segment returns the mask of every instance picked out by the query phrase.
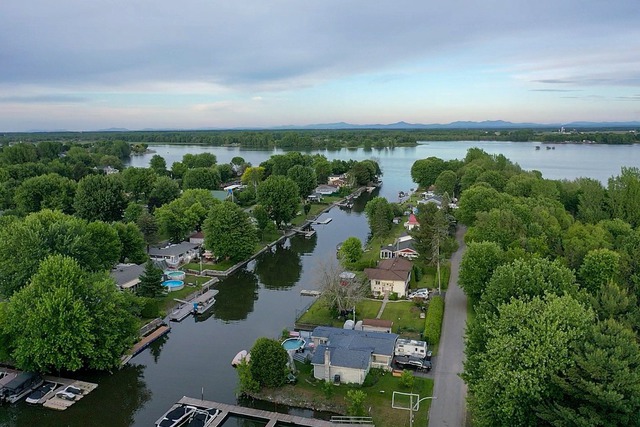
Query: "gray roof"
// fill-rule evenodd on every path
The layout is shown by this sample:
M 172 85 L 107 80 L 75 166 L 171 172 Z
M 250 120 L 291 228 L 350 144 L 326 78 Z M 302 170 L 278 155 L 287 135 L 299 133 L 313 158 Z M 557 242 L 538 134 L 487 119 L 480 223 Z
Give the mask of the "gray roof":
M 372 331 L 349 330 L 338 328 L 320 326 L 315 328 L 312 333 L 312 337 L 320 337 L 327 338 L 329 347 L 351 350 L 366 350 L 373 354 L 392 356 L 394 352 L 395 342 L 399 335 L 396 334 Z M 318 353 L 317 349 L 313 357 L 315 358 Z
M 164 247 L 153 247 L 149 248 L 148 254 L 151 256 L 164 256 L 181 255 L 185 253 L 190 250 L 194 250 L 196 248 L 200 245 L 187 242 L 182 242 L 178 244 L 172 244 L 168 246 Z
M 328 348 L 330 352 L 330 362 L 332 366 L 336 366 L 349 368 L 360 369 L 364 370 L 368 368 L 372 352 L 370 349 L 358 349 L 354 350 L 331 346 L 320 345 L 315 351 L 311 361 L 312 364 L 322 365 L 324 362 L 324 358 L 325 350 Z
M 116 280 L 118 286 L 122 286 L 138 278 L 143 273 L 145 268 L 144 264 L 140 265 L 134 264 L 118 264 L 115 268 L 110 271 L 110 276 Z

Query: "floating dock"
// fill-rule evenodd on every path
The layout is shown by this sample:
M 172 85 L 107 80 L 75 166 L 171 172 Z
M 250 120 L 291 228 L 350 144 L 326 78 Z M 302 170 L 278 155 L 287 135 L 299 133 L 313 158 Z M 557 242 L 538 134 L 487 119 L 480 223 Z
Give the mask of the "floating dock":
M 229 415 L 234 415 L 261 419 L 267 422 L 266 427 L 272 427 L 283 424 L 288 425 L 315 427 L 335 427 L 336 424 L 329 421 L 314 419 L 255 409 L 192 398 L 185 396 L 179 400 L 178 405 L 187 405 L 205 409 L 216 409 L 220 411 L 218 415 L 213 421 L 210 427 L 217 427 L 222 425 Z M 362 427 L 373 426 L 370 424 L 358 424 Z
M 62 383 L 62 386 L 56 389 L 52 397 L 43 403 L 44 407 L 57 410 L 65 410 L 86 396 L 98 386 L 97 384 L 80 381 L 66 380 L 61 378 L 49 377 L 45 377 L 45 380 L 55 382 L 59 384 Z M 74 400 L 68 400 L 57 397 L 56 393 L 63 390 L 68 385 L 79 388 L 83 391 L 82 394 L 76 396 Z
M 316 290 L 301 290 L 300 293 L 301 295 L 306 296 L 313 296 L 315 297 L 321 295 L 321 292 Z
M 201 315 L 213 305 L 215 295 L 217 295 L 218 291 L 209 289 L 205 292 L 188 301 L 178 300 L 177 301 L 183 304 L 173 311 L 172 311 L 168 318 L 172 321 L 181 321 L 192 313 L 196 312 Z
M 318 220 L 313 221 L 313 224 L 324 225 L 329 224 L 332 220 L 332 218 L 328 218 L 322 221 L 318 221 Z

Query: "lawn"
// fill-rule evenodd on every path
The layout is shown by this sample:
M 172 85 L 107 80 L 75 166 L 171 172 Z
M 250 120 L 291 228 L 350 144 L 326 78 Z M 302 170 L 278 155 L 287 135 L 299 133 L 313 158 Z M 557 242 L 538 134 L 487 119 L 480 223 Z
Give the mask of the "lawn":
M 422 276 L 419 282 L 415 282 L 415 277 L 412 277 L 410 284 L 411 289 L 425 288 L 434 289 L 438 289 L 437 274 L 437 268 L 434 266 L 427 265 L 417 260 L 415 263 L 422 266 L 423 272 Z M 441 289 L 445 291 L 448 287 L 448 283 L 450 274 L 450 266 L 448 261 L 441 263 L 440 269 L 441 277 Z
M 178 303 L 173 299 L 185 299 L 190 294 L 199 290 L 201 286 L 186 286 L 182 289 L 177 291 L 170 292 L 166 295 L 160 298 L 160 309 L 166 313 L 174 307 Z M 187 276 L 185 283 L 189 283 L 192 276 Z M 207 278 L 201 278 L 207 280 Z
M 365 409 L 373 419 L 376 426 L 381 427 L 400 427 L 409 426 L 409 410 L 392 409 L 392 399 L 394 391 L 418 394 L 420 398 L 431 396 L 433 389 L 433 380 L 425 378 L 414 377 L 414 384 L 412 388 L 406 388 L 401 385 L 399 377 L 394 377 L 390 371 L 372 370 L 364 386 L 350 385 L 333 386 L 332 396 L 328 398 L 321 388 L 322 382 L 313 378 L 313 365 L 296 363 L 298 370 L 298 383 L 294 386 L 284 386 L 281 391 L 291 396 L 290 400 L 297 401 L 302 397 L 309 402 L 321 402 L 335 408 L 336 412 L 345 413 L 347 404 L 345 398 L 348 390 L 359 389 L 367 394 L 364 405 Z M 420 404 L 420 410 L 414 413 L 414 425 L 426 425 L 428 420 L 428 411 L 431 400 L 427 399 Z
M 386 304 L 385 309 L 381 317 L 383 319 L 393 321 L 393 325 L 392 332 L 400 335 L 406 338 L 416 339 L 420 339 L 420 335 L 423 331 L 425 327 L 425 319 L 419 318 L 422 311 L 419 306 L 410 301 L 401 301 L 395 302 L 391 301 Z
M 313 203 L 310 210 L 308 215 L 305 215 L 304 212 L 297 216 L 291 220 L 291 225 L 298 226 L 305 222 L 308 219 L 313 218 L 318 215 L 325 209 L 329 206 L 325 203 L 317 204 L 319 203 Z
M 216 263 L 190 263 L 183 266 L 183 268 L 191 270 L 200 271 L 202 266 L 202 270 L 209 270 L 224 271 L 236 264 L 228 260 L 224 260 Z
M 309 308 L 297 321 L 298 323 L 310 325 L 327 326 L 342 327 L 344 323 L 344 319 L 338 319 L 332 314 L 327 305 L 324 304 L 321 298 L 318 298 Z M 381 306 L 382 302 L 377 300 L 364 300 L 356 305 L 356 319 L 361 320 L 367 318 L 375 318 Z
M 361 260 L 366 261 L 375 261 L 377 262 L 380 258 L 380 248 L 389 244 L 393 243 L 396 237 L 399 237 L 406 230 L 401 222 L 400 224 L 394 224 L 392 228 L 388 237 L 384 237 L 374 236 L 367 244 L 363 255 Z

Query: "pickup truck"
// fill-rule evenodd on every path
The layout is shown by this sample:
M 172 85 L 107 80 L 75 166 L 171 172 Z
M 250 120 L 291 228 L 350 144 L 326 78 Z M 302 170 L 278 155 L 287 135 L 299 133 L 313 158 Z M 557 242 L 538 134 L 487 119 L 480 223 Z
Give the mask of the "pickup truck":
M 411 368 L 420 371 L 430 371 L 432 367 L 431 361 L 423 359 L 413 356 L 398 356 L 395 358 L 395 362 L 401 369 L 407 369 Z

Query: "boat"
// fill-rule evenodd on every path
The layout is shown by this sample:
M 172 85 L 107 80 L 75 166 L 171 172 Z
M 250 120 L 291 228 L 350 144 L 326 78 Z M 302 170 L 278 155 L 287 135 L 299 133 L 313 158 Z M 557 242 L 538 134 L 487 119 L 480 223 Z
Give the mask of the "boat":
M 242 350 L 236 354 L 231 363 L 232 367 L 236 367 L 244 360 L 247 362 L 251 361 L 250 360 L 250 353 L 245 350 Z
M 160 418 L 155 424 L 156 427 L 174 427 L 183 426 L 189 420 L 190 416 L 194 414 L 197 408 L 193 406 L 183 405 L 174 406 Z
M 155 423 L 155 427 L 207 427 L 211 426 L 216 418 L 221 412 L 220 410 L 212 408 L 200 408 L 195 406 L 176 404 Z
M 203 294 L 197 297 L 193 302 L 193 310 L 194 314 L 204 314 L 208 309 L 212 307 L 215 302 L 215 296 L 219 292 L 216 290 L 208 290 Z
M 41 376 L 35 373 L 23 372 L 4 385 L 0 392 L 0 400 L 4 400 L 10 403 L 15 403 L 30 393 L 44 382 Z
M 53 393 L 58 384 L 53 382 L 49 382 L 47 381 L 30 394 L 26 399 L 26 402 L 32 404 L 38 404 L 44 401 L 47 397 Z

